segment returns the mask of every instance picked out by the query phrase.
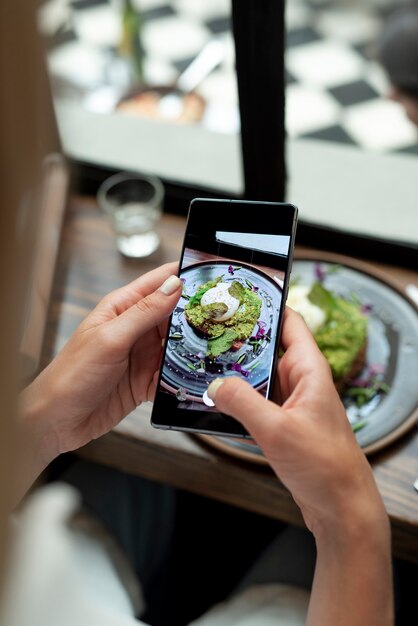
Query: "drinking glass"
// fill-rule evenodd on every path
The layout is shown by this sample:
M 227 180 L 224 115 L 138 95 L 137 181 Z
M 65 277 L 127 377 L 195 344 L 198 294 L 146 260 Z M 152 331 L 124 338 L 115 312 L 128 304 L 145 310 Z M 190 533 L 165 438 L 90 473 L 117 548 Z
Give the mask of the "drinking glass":
M 115 233 L 117 249 L 125 256 L 135 258 L 141 258 L 150 255 L 158 248 L 160 240 L 156 230 L 156 226 L 161 216 L 164 196 L 164 188 L 162 182 L 156 177 L 121 172 L 110 177 L 102 183 L 97 192 L 97 198 L 99 205 L 107 216 Z

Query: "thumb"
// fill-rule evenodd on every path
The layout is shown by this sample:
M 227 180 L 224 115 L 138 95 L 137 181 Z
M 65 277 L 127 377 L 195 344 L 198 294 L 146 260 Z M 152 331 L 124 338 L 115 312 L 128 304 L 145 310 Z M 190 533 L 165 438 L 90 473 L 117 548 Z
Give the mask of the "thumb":
M 183 284 L 177 276 L 171 275 L 156 291 L 141 299 L 109 323 L 120 347 L 130 349 L 140 337 L 153 328 L 157 326 L 166 318 L 170 315 L 177 303 L 181 294 Z
M 280 416 L 280 408 L 268 400 L 263 396 L 247 382 L 237 377 L 229 377 L 227 378 L 216 378 L 209 386 L 207 391 L 208 395 L 215 403 L 217 409 L 224 413 L 237 419 L 248 431 L 255 440 L 261 445 L 271 433 L 272 429 L 276 429 Z

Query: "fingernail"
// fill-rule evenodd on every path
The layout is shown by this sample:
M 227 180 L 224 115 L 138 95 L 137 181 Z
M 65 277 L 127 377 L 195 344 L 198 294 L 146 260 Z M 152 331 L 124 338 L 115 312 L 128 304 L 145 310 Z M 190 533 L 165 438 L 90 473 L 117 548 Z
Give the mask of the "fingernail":
M 208 387 L 207 391 L 207 395 L 213 400 L 215 400 L 215 397 L 218 390 L 220 386 L 224 383 L 224 379 L 220 378 L 217 378 L 212 381 Z
M 177 276 L 173 275 L 172 275 L 163 283 L 159 289 L 163 294 L 168 296 L 173 294 L 179 287 L 182 284 L 180 280 Z

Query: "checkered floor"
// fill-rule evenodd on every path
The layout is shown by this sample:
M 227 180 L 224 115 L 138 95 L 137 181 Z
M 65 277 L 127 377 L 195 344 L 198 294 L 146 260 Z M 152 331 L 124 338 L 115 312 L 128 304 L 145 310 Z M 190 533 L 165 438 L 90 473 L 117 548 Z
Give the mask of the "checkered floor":
M 418 131 L 407 119 L 401 107 L 385 98 L 388 87 L 384 73 L 373 58 L 373 44 L 387 14 L 404 0 L 287 0 L 287 129 L 290 137 L 308 137 L 354 145 L 370 150 L 418 154 Z M 239 128 L 233 42 L 230 25 L 230 0 L 132 0 L 142 17 L 142 39 L 146 55 L 144 67 L 146 81 L 152 84 L 169 84 L 183 71 L 207 42 L 215 36 L 223 41 L 225 53 L 222 62 L 197 88 L 209 103 L 203 123 L 210 129 L 220 132 L 237 132 Z M 120 36 L 119 0 L 47 0 L 40 11 L 40 26 L 49 43 L 49 64 L 52 75 L 72 85 L 75 96 L 83 99 L 84 107 L 103 112 L 111 107 L 115 85 L 123 87 L 123 79 L 114 53 Z

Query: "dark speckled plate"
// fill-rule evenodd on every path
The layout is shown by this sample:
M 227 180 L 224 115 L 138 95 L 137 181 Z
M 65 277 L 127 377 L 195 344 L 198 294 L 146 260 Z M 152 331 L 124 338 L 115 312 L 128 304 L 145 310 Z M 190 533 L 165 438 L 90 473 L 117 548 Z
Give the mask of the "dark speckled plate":
M 387 393 L 380 393 L 359 409 L 351 397 L 342 395 L 350 423 L 362 427 L 355 433 L 359 444 L 367 454 L 377 451 L 396 440 L 415 424 L 418 418 L 418 310 L 399 287 L 365 264 L 353 262 L 344 257 L 327 254 L 317 259 L 296 258 L 293 264 L 292 279 L 304 284 L 310 284 L 316 280 L 319 273 L 324 276 L 324 287 L 346 298 L 355 297 L 363 304 L 368 312 L 368 344 L 364 374 L 372 368 L 378 373 L 378 379 L 390 388 Z M 204 436 L 208 443 L 240 457 L 260 463 L 266 462 L 258 446 L 250 441 L 221 437 Z

